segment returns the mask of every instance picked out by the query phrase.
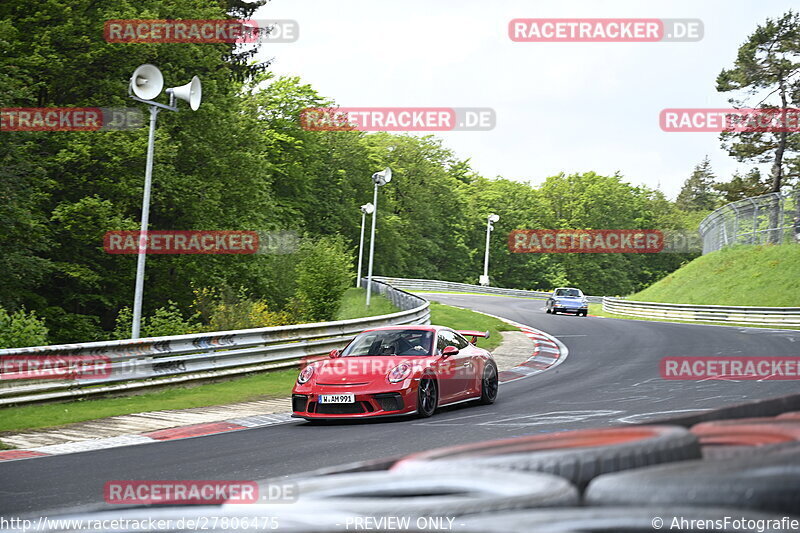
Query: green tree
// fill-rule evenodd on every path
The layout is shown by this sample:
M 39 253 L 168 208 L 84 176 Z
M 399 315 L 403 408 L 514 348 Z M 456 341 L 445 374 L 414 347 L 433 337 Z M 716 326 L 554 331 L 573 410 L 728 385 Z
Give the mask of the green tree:
M 471 243 L 466 242 L 467 208 L 458 188 L 461 182 L 453 173 L 459 163 L 451 151 L 443 147 L 441 140 L 428 136 L 395 135 L 380 133 L 364 137 L 364 143 L 369 147 L 373 172 L 389 166 L 393 172 L 393 180 L 379 189 L 375 272 L 387 276 L 405 276 L 412 272 L 416 277 L 452 280 L 463 277 L 470 268 Z M 361 187 L 371 192 L 372 181 L 362 179 Z
M 229 286 L 218 289 L 203 288 L 195 291 L 195 299 L 193 306 L 196 310 L 196 316 L 202 318 L 206 324 L 201 328 L 205 331 L 224 331 L 266 327 L 290 324 L 294 320 L 288 313 L 271 311 L 266 301 L 253 298 L 247 288 L 241 286 L 238 291 L 233 291 Z
M 196 333 L 203 330 L 198 314 L 185 318 L 175 302 L 169 301 L 166 307 L 162 307 L 155 310 L 152 316 L 142 317 L 140 334 L 144 337 L 151 337 L 170 336 Z M 118 314 L 116 321 L 116 326 L 111 336 L 115 339 L 125 339 L 130 337 L 132 322 L 132 310 L 128 307 L 123 307 Z
M 331 237 L 321 237 L 322 238 L 307 241 L 301 247 L 300 253 L 301 257 L 296 267 L 297 287 L 296 295 L 303 317 L 309 321 L 328 321 L 335 317 L 343 294 L 350 286 L 353 279 L 353 259 L 350 251 L 341 238 Z
M 714 188 L 721 193 L 721 199 L 723 203 L 728 203 L 737 201 L 745 198 L 757 196 L 768 193 L 771 185 L 762 176 L 758 168 L 753 168 L 742 177 L 737 171 L 729 181 L 714 184 Z
M 0 143 L 0 270 L 3 274 L 3 280 L 0 284 L 0 306 L 12 309 L 27 305 L 32 309 L 40 308 L 45 301 L 40 295 L 40 287 L 51 271 L 52 264 L 45 256 L 52 243 L 47 233 L 47 214 L 44 209 L 49 197 L 48 191 L 53 185 L 44 168 L 37 145 L 38 133 L 2 131 Z M 16 51 L 15 43 L 20 37 L 20 31 L 11 20 L 0 17 L 0 107 L 14 107 L 35 97 L 31 86 L 34 73 L 21 68 L 19 61 L 25 64 L 24 56 Z
M 183 83 L 196 73 L 203 81 L 204 102 L 198 112 L 162 113 L 159 118 L 151 211 L 151 229 L 243 229 L 268 230 L 282 227 L 276 218 L 262 140 L 255 125 L 257 118 L 240 97 L 242 85 L 267 67 L 252 62 L 254 49 L 230 44 L 116 44 L 104 42 L 102 29 L 105 20 L 119 18 L 150 18 L 193 19 L 246 18 L 266 2 L 156 0 L 108 2 L 45 0 L 34 5 L 18 0 L 6 0 L 0 7 L 0 103 L 3 107 L 48 106 L 139 106 L 127 98 L 127 80 L 135 67 L 145 62 L 161 66 L 168 86 Z M 140 211 L 147 130 L 143 128 L 131 131 L 73 132 L 4 132 L 0 150 L 0 219 L 3 223 L 0 244 L 0 264 L 7 276 L 0 288 L 0 304 L 36 309 L 45 319 L 55 342 L 87 341 L 101 338 L 113 327 L 117 311 L 132 299 L 135 256 L 108 256 L 101 248 L 103 232 L 114 229 L 132 229 L 140 218 Z M 192 302 L 191 285 L 212 286 L 232 282 L 251 284 L 255 293 L 271 289 L 265 275 L 271 266 L 270 257 L 257 256 L 149 256 L 144 309 L 149 314 L 171 299 L 184 309 Z
M 26 312 L 23 308 L 11 313 L 4 308 L 0 306 L 0 349 L 9 348 L 37 346 L 46 345 L 48 341 L 48 331 L 42 320 L 36 316 L 35 312 Z
M 553 225 L 541 194 L 529 184 L 500 178 L 491 180 L 477 176 L 461 188 L 461 193 L 470 214 L 467 240 L 472 244 L 471 264 L 469 270 L 463 274 L 470 276 L 465 280 L 455 280 L 477 283 L 479 274 L 483 272 L 484 246 L 487 218 L 491 212 L 499 215 L 500 219 L 494 226 L 490 241 L 490 263 L 489 274 L 492 285 L 530 289 L 545 289 L 568 283 L 563 266 L 551 255 L 511 253 L 508 246 L 508 234 L 515 229 L 550 229 Z
M 553 229 L 652 229 L 667 230 L 682 229 L 680 220 L 662 194 L 643 187 L 635 187 L 623 180 L 622 175 L 602 176 L 591 171 L 583 174 L 559 175 L 547 178 L 538 190 L 542 197 L 545 211 L 550 213 L 549 226 Z M 566 278 L 572 284 L 579 286 L 588 294 L 605 295 L 622 295 L 629 294 L 653 282 L 679 266 L 686 256 L 682 254 L 553 254 L 552 260 L 560 263 Z
M 717 196 L 714 185 L 715 181 L 715 176 L 712 170 L 710 162 L 707 155 L 700 163 L 696 165 L 690 177 L 685 181 L 679 194 L 676 200 L 676 206 L 680 209 L 688 211 L 709 211 L 715 208 L 717 201 Z
M 800 102 L 800 79 L 796 76 L 800 70 L 800 18 L 796 12 L 789 11 L 777 19 L 768 19 L 754 31 L 740 47 L 733 68 L 722 70 L 715 81 L 718 92 L 735 92 L 737 96 L 729 99 L 730 103 L 737 107 L 752 107 L 768 110 L 778 110 L 784 118 L 788 107 L 796 107 Z M 721 139 L 724 148 L 740 162 L 772 163 L 771 172 L 771 192 L 780 192 L 786 174 L 785 161 L 800 151 L 800 133 L 783 131 L 756 132 L 745 131 L 741 132 L 722 132 Z M 762 98 L 757 104 L 750 105 L 751 98 Z M 777 94 L 777 100 L 771 97 Z

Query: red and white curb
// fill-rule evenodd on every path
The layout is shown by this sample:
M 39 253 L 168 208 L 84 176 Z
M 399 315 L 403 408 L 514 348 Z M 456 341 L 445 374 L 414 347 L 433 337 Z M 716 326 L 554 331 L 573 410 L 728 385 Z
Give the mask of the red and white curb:
M 7 461 L 98 450 L 133 445 L 212 435 L 240 430 L 296 422 L 288 413 L 258 415 L 218 422 L 203 423 L 154 431 L 136 435 L 127 435 L 45 446 L 28 449 L 19 449 L 0 451 L 0 461 Z
M 472 309 L 468 310 L 495 318 L 517 328 L 529 338 L 534 344 L 534 350 L 531 356 L 521 364 L 510 369 L 499 372 L 499 380 L 501 384 L 521 379 L 535 375 L 555 367 L 562 363 L 569 354 L 568 348 L 557 338 L 545 332 L 524 324 L 499 316 Z
M 534 351 L 528 359 L 519 365 L 499 373 L 499 380 L 501 384 L 529 377 L 543 372 L 561 364 L 569 354 L 569 350 L 561 341 L 545 332 L 529 326 L 499 316 L 481 312 L 481 313 L 503 321 L 517 328 L 529 338 L 534 344 Z

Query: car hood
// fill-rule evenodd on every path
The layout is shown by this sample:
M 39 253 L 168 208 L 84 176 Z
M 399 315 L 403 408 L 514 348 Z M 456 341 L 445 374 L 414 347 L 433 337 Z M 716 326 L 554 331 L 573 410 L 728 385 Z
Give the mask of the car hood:
M 315 364 L 315 382 L 319 384 L 367 383 L 377 379 L 385 379 L 388 372 L 404 362 L 420 369 L 426 366 L 433 357 L 391 356 L 361 356 L 357 357 L 342 357 L 334 359 L 327 359 Z

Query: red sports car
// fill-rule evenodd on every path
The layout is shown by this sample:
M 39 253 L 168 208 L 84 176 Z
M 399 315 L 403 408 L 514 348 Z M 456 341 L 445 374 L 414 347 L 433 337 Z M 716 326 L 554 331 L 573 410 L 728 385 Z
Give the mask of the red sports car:
M 330 358 L 308 364 L 300 372 L 292 394 L 293 416 L 308 419 L 367 418 L 379 416 L 415 414 L 421 417 L 430 417 L 438 407 L 472 400 L 485 404 L 494 403 L 498 392 L 498 372 L 496 364 L 489 352 L 474 345 L 478 337 L 488 337 L 488 332 L 456 331 L 443 326 L 391 326 L 364 331 L 353 339 L 343 351 L 332 350 Z M 464 336 L 472 338 L 470 343 Z

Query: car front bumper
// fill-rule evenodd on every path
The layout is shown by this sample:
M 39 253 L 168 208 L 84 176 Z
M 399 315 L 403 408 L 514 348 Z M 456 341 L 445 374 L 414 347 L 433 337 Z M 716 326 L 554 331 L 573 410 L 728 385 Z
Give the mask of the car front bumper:
M 577 306 L 559 305 L 557 304 L 552 306 L 552 309 L 557 312 L 571 312 L 575 313 L 588 311 L 588 306 Z
M 363 390 L 358 387 L 338 386 L 333 387 L 317 386 L 301 389 L 296 388 L 292 396 L 292 407 L 293 417 L 311 419 L 371 418 L 381 416 L 410 414 L 416 412 L 417 406 L 417 381 L 410 380 L 407 387 L 391 389 L 388 385 L 385 390 Z M 344 393 L 354 393 L 355 403 L 319 403 L 319 396 L 323 394 L 341 394 Z

